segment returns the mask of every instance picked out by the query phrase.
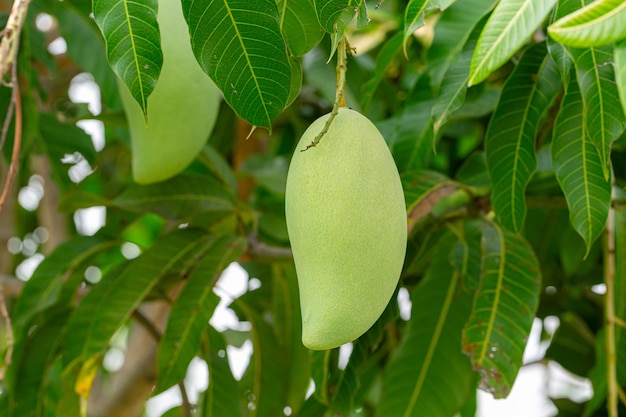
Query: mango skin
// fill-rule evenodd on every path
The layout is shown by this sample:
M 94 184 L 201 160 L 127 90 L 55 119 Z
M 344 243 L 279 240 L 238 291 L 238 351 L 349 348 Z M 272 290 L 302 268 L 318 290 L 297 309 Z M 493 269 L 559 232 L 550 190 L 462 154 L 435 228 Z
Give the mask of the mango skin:
M 131 164 L 133 179 L 140 184 L 154 183 L 165 180 L 176 175 L 185 169 L 195 158 L 208 139 L 217 119 L 221 94 L 207 74 L 201 69 L 194 56 L 191 48 L 188 27 L 184 19 L 180 0 L 159 0 L 157 18 L 161 34 L 161 44 L 163 55 L 163 63 L 160 75 L 152 94 L 148 98 L 148 128 L 141 109 L 124 84 L 119 81 L 119 88 L 130 131 L 132 160 Z
M 286 219 L 299 285 L 303 327 L 302 342 L 306 347 L 316 350 L 330 349 L 354 340 L 367 331 L 380 316 L 386 307 L 396 288 L 404 261 L 407 239 L 407 221 L 404 196 L 397 168 L 382 135 L 367 118 L 355 111 L 341 107 L 337 116 L 317 146 L 302 152 L 321 130 L 329 114 L 317 119 L 304 133 L 295 150 L 288 173 L 286 192 Z

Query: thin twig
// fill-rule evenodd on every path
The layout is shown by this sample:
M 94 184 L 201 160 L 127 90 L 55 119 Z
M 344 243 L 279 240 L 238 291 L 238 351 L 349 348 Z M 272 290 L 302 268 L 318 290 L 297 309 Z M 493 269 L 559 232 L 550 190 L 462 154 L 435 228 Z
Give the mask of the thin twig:
M 16 110 L 15 113 L 15 131 L 13 149 L 11 161 L 5 182 L 0 197 L 0 211 L 1 213 L 14 181 L 18 169 L 22 135 L 22 114 L 20 94 L 16 78 L 15 76 L 14 85 L 14 98 Z
M 300 151 L 303 152 L 316 146 L 327 132 L 338 113 L 340 107 L 345 107 L 345 93 L 347 64 L 347 53 L 350 47 L 344 34 L 338 44 L 337 55 L 337 62 L 336 69 L 337 77 L 335 99 L 332 110 L 329 117 L 326 121 L 324 126 L 320 132 L 306 148 Z
M 11 69 L 11 82 L 13 90 L 13 99 L 15 103 L 15 132 L 12 156 L 11 162 L 0 198 L 0 212 L 1 212 L 10 190 L 17 172 L 19 161 L 19 153 L 21 145 L 22 133 L 22 113 L 19 86 L 17 75 L 17 57 L 19 49 L 19 39 L 30 0 L 16 0 L 13 5 L 7 24 L 3 32 L 4 36 L 0 42 L 0 80 Z
M 183 415 L 186 417 L 192 417 L 193 407 L 189 400 L 189 396 L 188 395 L 183 381 L 179 381 L 178 385 L 180 392 L 182 401 L 182 405 Z

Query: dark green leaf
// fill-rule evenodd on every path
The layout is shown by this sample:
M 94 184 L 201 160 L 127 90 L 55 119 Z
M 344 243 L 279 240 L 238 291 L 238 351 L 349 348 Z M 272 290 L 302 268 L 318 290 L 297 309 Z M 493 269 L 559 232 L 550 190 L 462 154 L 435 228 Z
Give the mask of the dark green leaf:
M 54 165 L 58 165 L 63 158 L 67 155 L 71 155 L 76 152 L 80 153 L 85 160 L 91 164 L 95 163 L 96 153 L 91 137 L 82 129 L 75 125 L 59 122 L 56 117 L 48 113 L 41 113 L 39 126 L 41 136 L 39 142 L 40 145 L 46 152 L 52 160 Z
M 424 24 L 424 12 L 429 4 L 429 0 L 410 0 L 405 9 L 404 14 L 404 28 L 403 45 L 405 56 L 407 56 L 407 50 L 406 48 L 407 42 L 414 32 Z
M 400 173 L 410 170 L 426 168 L 428 162 L 433 153 L 433 121 L 430 115 L 430 111 L 434 103 L 431 101 L 414 104 L 406 108 L 398 115 L 396 115 L 389 119 L 377 123 L 378 128 L 389 143 L 391 150 Z
M 497 107 L 491 119 L 485 140 L 485 149 L 488 166 L 493 186 L 492 200 L 493 208 L 501 224 L 517 233 L 522 230 L 526 214 L 525 190 L 536 167 L 535 144 L 541 121 L 550 104 L 561 88 L 560 77 L 556 67 L 550 56 L 546 55 L 546 46 L 542 43 L 534 46 L 525 52 L 516 68 L 505 84 Z
M 119 100 L 117 86 L 117 78 L 108 63 L 105 46 L 98 28 L 88 16 L 81 13 L 73 3 L 56 1 L 53 3 L 53 12 L 59 23 L 58 27 L 62 36 L 66 39 L 68 55 L 82 68 L 93 75 L 94 79 L 99 86 L 104 103 L 111 108 L 119 107 Z
M 531 248 L 521 236 L 504 229 L 493 223 L 485 223 L 483 229 L 482 246 L 483 260 L 480 286 L 475 296 L 472 314 L 463 331 L 463 351 L 471 357 L 473 366 L 481 375 L 481 388 L 489 391 L 497 398 L 503 398 L 508 395 L 522 364 L 524 350 L 531 328 L 534 314 L 538 306 L 541 276 L 538 262 Z
M 186 262 L 187 268 L 191 267 L 190 263 L 194 261 L 194 256 L 201 251 L 206 243 L 206 236 L 197 231 L 183 229 L 171 234 L 164 236 L 149 249 L 137 258 L 120 267 L 112 269 L 103 277 L 101 282 L 94 286 L 84 298 L 71 316 L 68 326 L 64 349 L 64 362 L 67 367 L 77 358 L 87 362 L 95 355 L 103 351 L 116 330 L 126 321 L 155 285 L 178 264 Z
M 314 0 L 314 3 L 320 25 L 329 33 L 337 33 L 340 37 L 346 24 L 352 19 L 355 14 L 355 7 L 360 4 L 364 0 Z
M 213 235 L 209 237 L 209 242 L 196 267 L 187 278 L 187 283 L 173 306 L 169 316 L 167 326 L 161 340 L 157 357 L 159 378 L 156 393 L 160 392 L 176 384 L 184 378 L 189 364 L 198 351 L 202 335 L 219 301 L 219 297 L 213 292 L 213 288 L 222 271 L 232 262 L 240 257 L 246 246 L 246 241 L 229 236 L 221 237 Z
M 211 176 L 205 176 L 194 174 L 182 174 L 158 184 L 143 185 L 131 184 L 114 200 L 115 204 L 123 209 L 140 212 L 149 211 L 170 218 L 186 218 L 207 211 L 228 211 L 233 209 L 233 196 L 218 180 Z
M 595 336 L 587 324 L 576 314 L 568 311 L 559 317 L 560 324 L 553 337 L 546 353 L 546 358 L 554 360 L 566 369 L 571 372 L 582 377 L 586 377 L 595 362 Z
M 252 373 L 252 383 L 250 387 L 250 394 L 246 402 L 250 404 L 250 417 L 265 417 L 274 416 L 277 410 L 283 410 L 286 405 L 283 401 L 288 382 L 275 376 L 281 374 L 282 369 L 290 365 L 284 362 L 280 355 L 280 350 L 276 349 L 276 335 L 272 327 L 261 315 L 258 311 L 247 305 L 247 299 L 254 296 L 254 292 L 250 292 L 236 300 L 234 304 L 241 312 L 246 321 L 249 321 L 252 326 L 252 334 L 253 352 L 249 369 Z
M 566 50 L 565 46 L 548 37 L 547 42 L 548 49 L 560 72 L 565 85 L 567 85 L 569 78 L 570 68 L 573 63 L 571 55 Z M 557 20 L 581 7 L 582 0 L 559 0 L 552 17 L 552 21 Z
M 309 352 L 302 343 L 302 331 L 299 293 L 294 264 L 287 265 L 274 265 L 272 269 L 273 306 L 275 313 L 275 326 L 277 335 L 278 349 L 280 349 L 283 363 L 281 378 L 285 380 L 287 385 L 284 398 L 284 404 L 294 412 L 300 409 L 310 382 L 311 377 Z
M 585 119 L 586 129 L 593 144 L 597 148 L 605 180 L 609 180 L 610 172 L 610 154 L 612 142 L 618 138 L 624 130 L 626 119 L 622 110 L 615 80 L 613 56 L 611 48 L 589 48 L 585 49 L 567 48 L 574 59 L 578 81 L 586 115 Z
M 274 0 L 257 0 L 252 2 L 245 0 L 230 0 L 218 2 L 199 2 L 191 0 L 182 0 L 183 8 L 191 36 L 192 47 L 197 60 L 223 93 L 226 101 L 240 116 L 256 126 L 260 126 L 271 130 L 273 120 L 285 107 L 290 94 L 291 70 L 278 18 L 278 10 Z
M 586 120 L 589 116 L 585 110 L 582 97 L 575 78 L 572 76 L 554 125 L 552 149 L 552 155 L 554 170 L 557 178 L 566 198 L 570 213 L 570 222 L 586 243 L 588 253 L 592 244 L 603 230 L 607 219 L 611 196 L 611 190 L 610 183 L 605 180 L 597 147 L 592 143 L 587 130 L 588 124 Z
M 380 83 L 386 74 L 387 70 L 396 57 L 401 47 L 403 38 L 401 33 L 399 32 L 386 42 L 381 49 L 376 58 L 376 65 L 370 80 L 363 84 L 362 88 L 363 96 L 362 94 L 361 106 L 364 112 L 366 112 L 370 105 L 376 91 Z
M 223 336 L 217 331 L 213 327 L 209 326 L 206 333 L 208 341 L 203 357 L 206 361 L 209 373 L 209 379 L 208 388 L 203 394 L 198 413 L 198 417 L 221 417 L 230 416 L 234 417 L 242 415 L 240 408 L 240 400 L 238 396 L 238 385 L 232 374 L 229 364 L 225 342 Z
M 115 242 L 105 241 L 97 237 L 79 237 L 63 243 L 51 254 L 43 260 L 30 279 L 25 284 L 20 297 L 12 313 L 13 324 L 17 328 L 27 325 L 33 316 L 54 304 L 58 299 L 65 281 L 71 273 L 88 259 L 92 257 L 97 253 L 110 248 Z
M 456 173 L 455 180 L 467 187 L 470 187 L 474 195 L 485 195 L 491 187 L 491 180 L 488 173 L 485 152 L 477 152 L 470 155 Z
M 471 295 L 461 290 L 460 284 L 461 276 L 450 264 L 449 253 L 455 241 L 454 237 L 449 234 L 441 240 L 431 266 L 423 280 L 414 291 L 411 298 L 412 304 L 411 320 L 401 343 L 391 359 L 384 375 L 379 416 L 413 416 L 448 417 L 454 415 L 465 402 L 469 393 L 473 373 L 469 359 L 461 351 L 461 331 L 469 315 L 471 304 Z
M 160 34 L 157 22 L 157 14 L 158 4 L 157 0 L 146 0 L 142 2 L 131 2 L 123 0 L 93 0 L 93 7 L 94 18 L 106 41 L 107 56 L 114 73 L 118 75 L 127 87 L 134 98 L 139 104 L 145 115 L 147 111 L 147 99 L 152 92 L 159 76 L 163 60 L 160 44 Z
M 20 346 L 22 350 L 19 362 L 14 364 L 16 368 L 16 381 L 12 391 L 10 412 L 6 417 L 32 417 L 45 415 L 47 399 L 47 375 L 56 355 L 64 334 L 63 330 L 70 312 L 66 309 L 54 309 L 46 313 L 44 321 L 29 334 L 26 341 Z
M 453 245 L 450 251 L 450 264 L 458 273 L 461 278 L 460 286 L 464 289 L 473 292 L 479 288 L 481 276 L 481 265 L 482 255 L 481 251 L 482 223 L 478 220 L 468 220 L 461 223 L 451 224 L 448 225 L 449 230 L 454 234 L 457 240 Z
M 313 0 L 276 0 L 280 16 L 280 26 L 290 51 L 296 56 L 302 56 L 318 44 L 325 33 L 318 22 L 315 7 Z
M 434 134 L 437 135 L 442 126 L 453 112 L 460 108 L 464 101 L 466 96 L 470 65 L 475 46 L 475 42 L 468 42 L 463 52 L 448 68 L 442 81 L 440 93 L 432 109 L 432 116 L 434 120 Z

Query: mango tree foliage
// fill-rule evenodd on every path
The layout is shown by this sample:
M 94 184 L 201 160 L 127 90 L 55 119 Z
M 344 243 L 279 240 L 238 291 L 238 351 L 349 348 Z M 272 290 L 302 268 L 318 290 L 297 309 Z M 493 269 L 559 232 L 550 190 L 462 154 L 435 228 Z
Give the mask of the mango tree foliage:
M 505 399 L 518 381 L 532 327 L 542 328 L 547 350 L 541 364 L 552 362 L 593 384 L 593 398 L 551 398 L 560 415 L 626 415 L 626 191 L 626 6 L 619 0 L 384 0 L 179 0 L 188 32 L 182 36 L 203 74 L 219 88 L 221 99 L 216 126 L 192 162 L 176 177 L 143 186 L 132 181 L 130 135 L 117 85 L 125 85 L 144 113 L 164 63 L 157 1 L 92 0 L 43 0 L 0 4 L 3 27 L 23 17 L 23 23 L 3 32 L 3 42 L 19 31 L 20 42 L 7 50 L 16 77 L 0 86 L 0 113 L 5 121 L 0 143 L 0 183 L 13 182 L 0 199 L 0 416 L 142 416 L 149 399 L 169 389 L 182 398 L 164 416 L 262 417 L 273 416 L 475 416 L 477 389 Z M 300 296 L 285 219 L 286 176 L 295 147 L 310 123 L 332 110 L 335 100 L 366 116 L 382 133 L 400 175 L 406 206 L 408 243 L 398 286 L 380 318 L 359 338 L 340 348 L 312 352 L 303 345 Z M 349 46 L 347 65 L 335 66 L 345 38 Z M 178 84 L 194 92 L 191 80 L 181 76 Z M 174 106 L 159 117 L 167 121 L 179 110 Z M 234 364 L 242 351 L 252 352 L 245 362 Z M 181 137 L 173 137 L 173 150 L 185 145 Z

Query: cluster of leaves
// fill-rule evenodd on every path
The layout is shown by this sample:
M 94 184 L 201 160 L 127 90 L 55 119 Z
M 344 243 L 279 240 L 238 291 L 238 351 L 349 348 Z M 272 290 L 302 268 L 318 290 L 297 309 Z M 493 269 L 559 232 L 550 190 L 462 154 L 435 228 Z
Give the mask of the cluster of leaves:
M 545 0 L 431 0 L 391 1 L 368 6 L 364 0 L 271 0 L 207 2 L 182 1 L 196 60 L 222 90 L 225 102 L 212 140 L 184 173 L 160 184 L 141 186 L 130 183 L 127 137 L 119 102 L 116 73 L 143 107 L 159 75 L 160 40 L 156 19 L 157 1 L 130 2 L 89 0 L 49 0 L 31 3 L 19 63 L 24 99 L 25 128 L 20 183 L 27 184 L 31 152 L 48 156 L 60 195 L 59 209 L 69 216 L 81 208 L 106 206 L 106 225 L 93 237 L 74 232 L 37 267 L 10 309 L 16 345 L 0 398 L 0 414 L 8 416 L 78 415 L 96 377 L 100 390 L 112 376 L 100 365 L 114 338 L 134 320 L 145 322 L 139 307 L 146 302 L 165 299 L 172 305 L 164 331 L 158 332 L 157 381 L 153 395 L 181 382 L 193 357 L 203 358 L 209 369 L 209 383 L 194 412 L 204 416 L 348 415 L 469 417 L 476 413 L 476 387 L 506 398 L 522 365 L 524 350 L 534 317 L 559 316 L 560 326 L 545 357 L 592 381 L 595 396 L 585 403 L 554 399 L 562 415 L 617 415 L 617 397 L 626 385 L 626 226 L 623 204 L 626 109 L 626 6 L 619 0 Z M 298 292 L 284 219 L 284 190 L 288 159 L 303 129 L 334 101 L 335 72 L 326 62 L 345 35 L 358 52 L 349 62 L 346 102 L 374 120 L 389 144 L 404 184 L 410 238 L 399 290 L 409 292 L 412 305 L 410 320 L 400 318 L 395 297 L 377 323 L 353 344 L 348 363 L 339 367 L 338 349 L 312 353 L 301 346 Z M 213 291 L 224 268 L 236 260 L 262 284 L 234 300 L 230 306 L 250 330 L 219 332 L 208 323 L 220 300 Z M 98 116 L 63 100 L 69 78 L 79 70 L 91 73 L 100 88 L 103 111 Z M 45 50 L 50 41 L 34 25 L 41 12 L 55 17 L 68 54 L 54 57 Z M 240 346 L 245 339 L 251 341 L 254 352 L 242 378 L 236 381 L 229 366 L 226 346 Z M 97 118 L 105 124 L 106 146 L 98 153 L 74 121 Z M 78 184 L 70 181 L 62 157 L 76 151 L 96 170 Z M 271 138 L 257 131 L 252 140 L 267 145 L 252 151 L 244 138 L 250 128 L 240 118 L 273 132 Z M 17 235 L 38 223 L 31 214 L 16 210 Z M 121 249 L 130 242 L 140 248 L 140 255 L 128 260 Z M 590 290 L 604 277 L 607 293 L 602 298 Z M 170 415 L 184 415 L 191 410 L 181 407 Z M 88 279 L 95 266 L 102 279 Z M 5 91 L 0 111 L 9 108 Z M 312 379 L 316 391 L 305 395 Z

